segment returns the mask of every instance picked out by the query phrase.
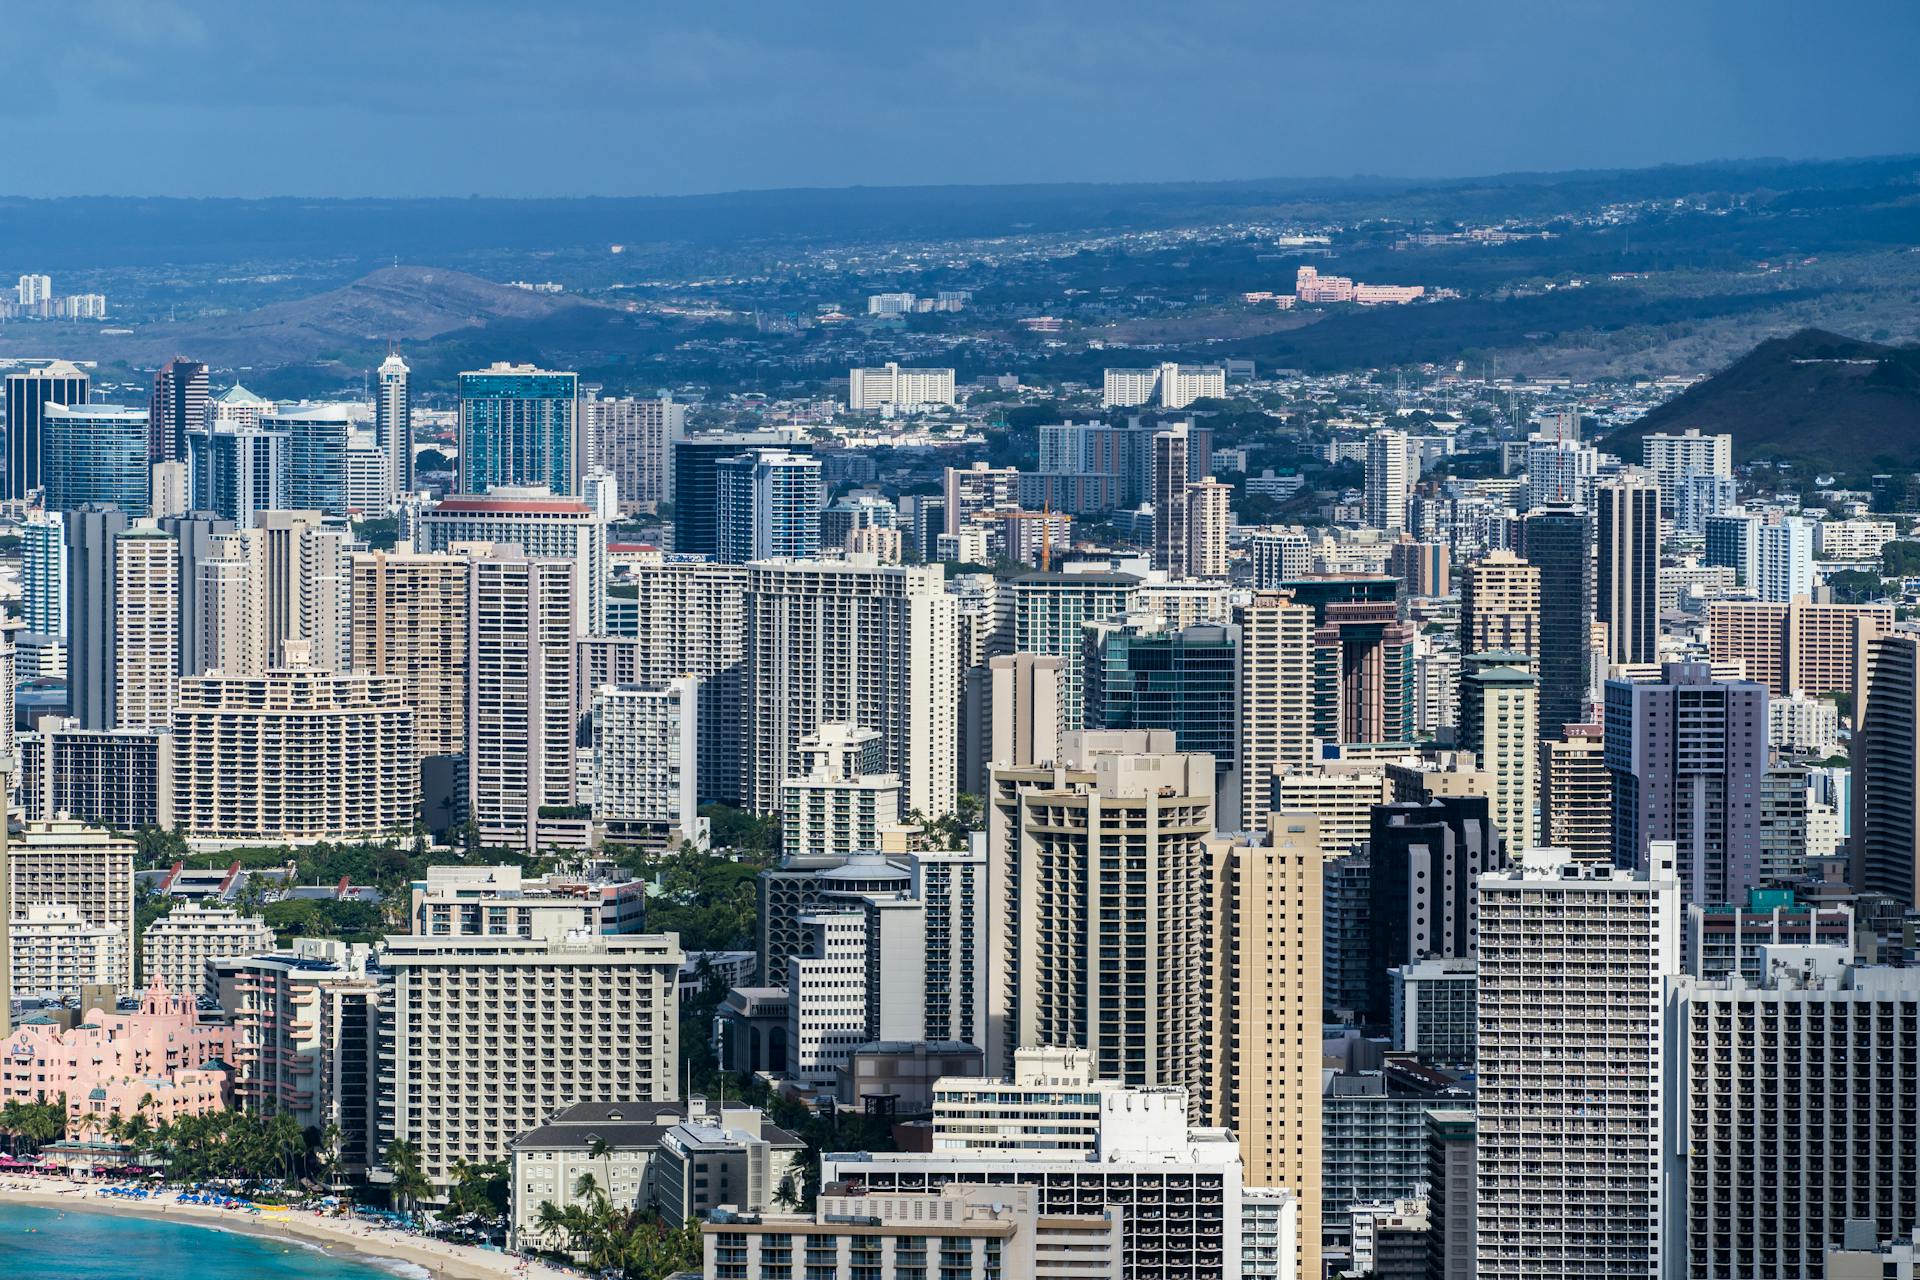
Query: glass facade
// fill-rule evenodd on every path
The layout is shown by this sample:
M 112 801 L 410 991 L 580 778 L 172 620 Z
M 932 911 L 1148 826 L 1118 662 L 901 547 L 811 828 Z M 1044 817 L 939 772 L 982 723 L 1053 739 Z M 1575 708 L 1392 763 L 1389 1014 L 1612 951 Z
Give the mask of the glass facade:
M 546 485 L 556 496 L 573 494 L 578 468 L 575 453 L 578 379 L 575 373 L 545 371 L 523 366 L 498 366 L 488 370 L 460 374 L 460 491 L 479 495 L 497 486 Z
M 42 430 L 44 505 L 48 511 L 71 511 L 86 503 L 112 504 L 129 517 L 145 517 L 149 508 L 148 416 L 147 410 L 98 405 L 66 406 L 45 404 Z

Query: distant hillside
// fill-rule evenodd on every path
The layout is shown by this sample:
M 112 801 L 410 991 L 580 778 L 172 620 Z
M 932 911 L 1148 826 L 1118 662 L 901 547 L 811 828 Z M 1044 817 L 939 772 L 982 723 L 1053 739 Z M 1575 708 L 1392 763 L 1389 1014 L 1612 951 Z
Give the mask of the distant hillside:
M 79 328 L 68 331 L 78 339 L 68 346 L 79 358 L 125 362 L 137 368 L 154 366 L 175 354 L 188 353 L 217 367 L 269 367 L 349 358 L 392 342 L 416 344 L 461 331 L 544 322 L 569 311 L 605 308 L 569 295 L 539 294 L 448 269 L 399 266 L 379 270 L 340 288 L 231 315 L 139 327 L 129 335 L 110 335 Z M 0 336 L 0 353 L 15 345 L 45 345 L 45 339 L 26 326 L 10 326 Z
M 1819 470 L 1857 476 L 1884 470 L 1920 469 L 1920 347 L 1892 347 L 1815 329 L 1765 341 L 1731 365 L 1610 438 L 1617 449 L 1651 432 L 1676 432 L 1695 427 L 1704 433 L 1731 433 L 1736 460 L 1781 459 Z M 1637 456 L 1636 445 L 1625 456 Z

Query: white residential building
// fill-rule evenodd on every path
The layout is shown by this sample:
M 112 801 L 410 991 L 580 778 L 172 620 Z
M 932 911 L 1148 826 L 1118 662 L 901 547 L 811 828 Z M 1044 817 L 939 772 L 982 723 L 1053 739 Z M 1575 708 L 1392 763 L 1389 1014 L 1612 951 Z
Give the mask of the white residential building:
M 1680 893 L 1672 842 L 1653 842 L 1644 874 L 1575 862 L 1564 849 L 1528 849 L 1512 869 L 1483 873 L 1479 889 L 1477 1197 L 1477 1276 L 1482 1280 L 1556 1280 L 1561 1277 L 1662 1276 L 1668 1226 L 1663 1181 L 1665 1106 L 1663 1031 L 1667 982 L 1680 972 Z
M 1365 473 L 1365 520 L 1370 527 L 1391 534 L 1405 530 L 1412 488 L 1418 477 L 1418 464 L 1413 460 L 1406 432 L 1382 428 L 1368 437 Z
M 677 976 L 683 957 L 674 935 L 606 935 L 536 928 L 533 938 L 389 936 L 381 961 L 392 980 L 380 1065 L 384 1091 L 392 1100 L 380 1113 L 380 1150 L 399 1138 L 418 1144 L 423 1172 L 437 1189 L 449 1186 L 455 1160 L 475 1163 L 506 1159 L 512 1139 L 580 1099 L 667 1100 L 679 1095 Z
M 450 552 L 456 543 L 491 543 L 497 546 L 516 546 L 528 557 L 566 559 L 576 566 L 575 629 L 581 636 L 604 634 L 608 562 L 606 524 L 580 498 L 556 497 L 543 487 L 496 487 L 485 496 L 457 494 L 420 514 L 416 550 L 430 553 Z
M 681 839 L 696 840 L 700 825 L 698 814 L 699 680 L 683 676 L 660 686 L 631 684 L 601 685 L 593 694 L 594 818 L 611 830 L 646 829 L 664 833 L 678 832 Z
M 183 904 L 150 924 L 141 939 L 141 968 L 144 984 L 161 983 L 169 992 L 197 997 L 217 995 L 217 979 L 210 962 L 229 957 L 257 955 L 273 951 L 275 935 L 262 916 L 243 916 L 232 909 Z
M 830 855 L 844 856 L 879 849 L 881 829 L 896 825 L 900 818 L 898 777 L 884 771 L 884 749 L 879 733 L 847 724 L 824 724 L 798 744 L 803 773 L 785 780 L 782 786 L 784 813 L 781 835 L 783 853 L 790 857 Z
M 938 567 L 882 565 L 868 556 L 842 560 L 768 560 L 748 565 L 744 675 L 744 800 L 757 813 L 779 812 L 784 781 L 801 774 L 800 742 L 824 723 L 853 723 L 878 732 L 884 744 L 886 771 L 900 778 L 902 804 L 932 818 L 952 811 L 957 788 L 958 610 Z
M 1748 581 L 1761 600 L 1773 603 L 1788 603 L 1796 598 L 1811 597 L 1813 586 L 1813 523 L 1803 517 L 1781 517 L 1777 523 L 1763 521 L 1753 527 L 1749 555 L 1752 568 Z
M 1206 398 L 1223 399 L 1227 392 L 1224 366 L 1164 364 L 1147 368 L 1108 368 L 1103 373 L 1103 404 L 1108 407 L 1139 407 L 1158 401 L 1159 408 L 1174 410 L 1185 408 L 1195 400 Z
M 1732 476 L 1732 434 L 1704 435 L 1695 427 L 1678 434 L 1654 433 L 1644 436 L 1644 463 L 1653 472 L 1661 492 L 1662 503 L 1669 511 L 1673 510 L 1681 484 L 1687 477 L 1695 475 Z
M 7 902 L 16 917 L 36 905 L 74 906 L 90 925 L 112 928 L 121 939 L 115 984 L 122 990 L 132 990 L 134 949 L 134 841 L 60 815 L 45 821 L 27 821 L 6 838 L 5 870 L 8 880 Z
M 113 927 L 89 922 L 74 905 L 29 905 L 9 923 L 12 993 L 15 998 L 75 996 L 85 985 L 116 985 L 127 964 L 124 933 Z
M 1833 746 L 1840 741 L 1840 718 L 1837 704 L 1828 698 L 1810 698 L 1803 692 L 1797 691 L 1790 697 L 1771 696 L 1767 702 L 1768 744 L 1779 751 L 1819 750 Z
M 956 399 L 954 370 L 950 368 L 904 368 L 892 361 L 879 368 L 855 368 L 850 370 L 849 409 L 855 412 L 877 411 L 885 407 L 907 410 L 927 405 L 953 405 Z
M 1828 561 L 1870 561 L 1879 559 L 1886 544 L 1899 536 L 1896 525 L 1891 520 L 1854 519 L 1850 520 L 1822 520 L 1814 528 L 1817 558 Z

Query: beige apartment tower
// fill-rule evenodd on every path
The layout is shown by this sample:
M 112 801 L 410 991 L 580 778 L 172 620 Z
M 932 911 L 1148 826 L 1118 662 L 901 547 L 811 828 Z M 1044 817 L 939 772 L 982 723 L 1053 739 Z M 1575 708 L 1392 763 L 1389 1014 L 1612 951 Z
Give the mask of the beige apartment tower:
M 1030 766 L 1051 764 L 1060 758 L 1061 728 L 1058 714 L 1061 659 L 1057 656 L 1020 653 L 989 657 L 990 702 L 989 723 L 984 734 L 988 765 Z
M 470 562 L 467 603 L 467 695 L 466 756 L 469 810 L 484 840 L 502 847 L 530 850 L 539 848 L 541 809 L 576 805 L 579 781 L 575 758 L 576 718 L 576 562 L 570 559 L 526 557 L 516 548 L 497 547 Z
M 1070 732 L 1058 766 L 996 767 L 989 772 L 988 821 L 992 955 L 988 977 L 987 1070 L 1005 1075 L 1020 1047 L 1083 1048 L 1090 1053 L 1097 1077 L 1135 1085 L 1184 1085 L 1194 1123 L 1216 1123 L 1221 1088 L 1215 1023 L 1216 939 L 1224 846 L 1213 840 L 1214 764 L 1209 754 L 1175 754 L 1170 730 Z
M 180 574 L 177 540 L 159 528 L 141 526 L 116 537 L 113 570 L 115 581 L 113 645 L 115 728 L 160 731 L 168 727 L 176 678 L 179 674 Z
M 1462 569 L 1460 595 L 1460 652 L 1463 657 L 1491 650 L 1518 652 L 1538 658 L 1541 621 L 1540 569 L 1505 550 L 1496 550 L 1479 560 L 1469 563 Z
M 134 927 L 133 841 L 71 819 L 60 817 L 44 822 L 28 821 L 6 844 L 7 901 L 12 914 L 24 914 L 27 908 L 38 905 L 63 905 L 75 907 L 89 924 L 113 929 L 122 936 L 120 984 L 123 990 L 132 990 Z
M 466 750 L 468 555 L 417 553 L 401 550 L 354 553 L 351 566 L 353 603 L 352 668 L 400 680 L 414 706 L 416 743 L 420 756 L 457 755 Z
M 1227 538 L 1232 519 L 1231 506 L 1231 487 L 1209 475 L 1188 486 L 1186 492 L 1188 550 L 1186 568 L 1188 577 L 1215 579 L 1227 577 L 1229 572 Z
M 1228 892 L 1224 929 L 1225 975 L 1221 1037 L 1225 1053 L 1225 1124 L 1239 1137 L 1245 1186 L 1282 1187 L 1292 1192 L 1299 1207 L 1297 1275 L 1320 1275 L 1322 1032 L 1323 865 L 1317 819 L 1310 812 L 1278 811 L 1267 814 L 1267 834 L 1257 842 L 1232 840 L 1225 851 Z
M 1248 829 L 1260 830 L 1263 815 L 1272 807 L 1276 776 L 1309 763 L 1313 749 L 1312 710 L 1315 652 L 1313 610 L 1281 592 L 1261 592 L 1235 612 L 1234 619 L 1240 628 L 1240 676 L 1242 715 L 1240 750 L 1241 782 L 1240 812 Z
M 1494 824 L 1511 848 L 1528 849 L 1540 843 L 1537 813 L 1539 764 L 1539 683 L 1524 654 L 1489 652 L 1473 658 L 1474 669 L 1463 676 L 1461 684 L 1461 746 L 1475 753 L 1481 769 L 1492 778 L 1491 816 Z
M 1714 663 L 1742 662 L 1746 679 L 1765 685 L 1771 694 L 1786 698 L 1799 691 L 1813 697 L 1855 689 L 1857 655 L 1875 638 L 1892 632 L 1895 619 L 1892 605 L 1817 604 L 1799 596 L 1788 603 L 1749 601 L 1716 601 L 1708 604 L 1709 658 Z

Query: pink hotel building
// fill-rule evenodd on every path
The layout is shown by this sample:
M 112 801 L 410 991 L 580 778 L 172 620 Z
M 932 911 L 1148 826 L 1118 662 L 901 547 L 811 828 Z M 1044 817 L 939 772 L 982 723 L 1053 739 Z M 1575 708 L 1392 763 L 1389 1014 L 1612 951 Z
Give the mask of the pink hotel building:
M 224 1023 L 201 1020 L 191 996 L 175 995 L 156 985 L 144 992 L 138 1012 L 124 1013 L 94 1008 L 70 1031 L 46 1017 L 25 1020 L 0 1049 L 0 1103 L 51 1101 L 66 1095 L 70 1137 L 102 1131 L 111 1115 L 134 1116 L 144 1099 L 152 1099 L 145 1113 L 151 1123 L 227 1108 L 232 1098 L 232 1028 Z

